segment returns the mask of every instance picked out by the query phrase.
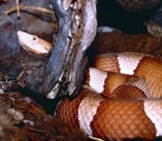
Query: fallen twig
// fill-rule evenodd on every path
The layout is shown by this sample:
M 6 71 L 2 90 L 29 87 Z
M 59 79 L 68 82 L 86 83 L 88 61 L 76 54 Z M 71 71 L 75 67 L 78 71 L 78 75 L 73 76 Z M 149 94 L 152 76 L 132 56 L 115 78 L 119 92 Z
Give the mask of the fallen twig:
M 19 4 L 19 0 L 16 0 L 16 5 L 17 13 L 18 19 L 21 15 L 20 14 Z
M 19 7 L 19 11 L 23 10 L 24 11 L 28 10 L 26 11 L 30 10 L 28 9 L 39 11 L 45 13 L 53 14 L 54 12 L 53 11 L 46 8 L 39 7 L 31 6 L 17 6 Z M 11 8 L 5 11 L 5 14 L 10 14 L 16 11 L 17 11 L 17 7 L 12 7 L 14 8 Z

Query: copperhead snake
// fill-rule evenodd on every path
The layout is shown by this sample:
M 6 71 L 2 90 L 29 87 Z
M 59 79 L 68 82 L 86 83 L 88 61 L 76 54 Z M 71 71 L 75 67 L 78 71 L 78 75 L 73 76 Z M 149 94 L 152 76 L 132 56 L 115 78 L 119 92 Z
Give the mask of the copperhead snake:
M 111 53 L 99 55 L 94 58 L 94 62 L 92 67 L 88 69 L 85 75 L 85 85 L 80 93 L 73 100 L 65 99 L 59 102 L 57 106 L 55 111 L 54 116 L 64 122 L 69 124 L 75 128 L 80 128 L 86 134 L 98 138 L 105 140 L 122 140 L 126 138 L 132 138 L 139 137 L 143 138 L 147 140 L 151 140 L 157 136 L 162 136 L 162 99 L 161 101 L 162 93 L 162 59 L 147 54 L 137 53 L 124 52 L 122 53 Z M 34 52 L 28 44 L 27 40 L 22 40 L 25 38 L 20 38 L 27 35 L 22 32 L 18 32 L 19 41 L 23 48 L 25 48 L 27 51 Z M 32 35 L 26 34 L 31 37 Z

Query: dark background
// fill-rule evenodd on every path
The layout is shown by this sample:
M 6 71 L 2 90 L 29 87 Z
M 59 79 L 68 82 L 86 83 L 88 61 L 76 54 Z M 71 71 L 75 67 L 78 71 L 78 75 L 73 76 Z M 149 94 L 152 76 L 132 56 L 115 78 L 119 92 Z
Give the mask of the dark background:
M 131 11 L 127 11 L 116 1 L 118 0 L 98 0 L 97 5 L 97 10 L 98 26 L 108 26 L 116 28 L 121 30 L 122 32 L 127 33 L 146 33 L 146 29 L 145 22 L 148 21 L 151 16 L 154 15 L 160 5 L 162 5 L 162 1 L 158 4 L 147 10 L 136 11 L 136 12 Z

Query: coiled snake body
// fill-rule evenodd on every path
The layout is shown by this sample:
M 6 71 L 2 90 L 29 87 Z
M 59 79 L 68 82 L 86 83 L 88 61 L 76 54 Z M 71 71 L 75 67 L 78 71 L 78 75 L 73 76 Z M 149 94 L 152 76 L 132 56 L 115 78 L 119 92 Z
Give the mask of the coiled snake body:
M 130 138 L 141 137 L 147 140 L 150 140 L 157 136 L 162 136 L 162 102 L 161 98 L 162 94 L 162 60 L 153 56 L 137 53 L 124 53 L 111 53 L 99 55 L 95 57 L 93 65 L 94 68 L 89 68 L 86 74 L 86 79 L 85 84 L 89 86 L 91 89 L 84 88 L 77 97 L 73 100 L 63 99 L 57 106 L 55 114 L 56 117 L 74 127 L 78 127 L 82 129 L 86 134 L 92 136 L 106 140 L 121 140 L 125 138 Z
M 157 136 L 162 136 L 162 89 L 162 59 L 146 54 L 126 52 L 121 53 L 112 53 L 102 54 L 95 57 L 92 67 L 88 69 L 85 75 L 85 85 L 80 93 L 73 100 L 65 99 L 59 102 L 57 106 L 55 111 L 54 116 L 64 122 L 69 124 L 75 128 L 81 128 L 84 133 L 88 135 L 106 140 L 122 140 L 126 138 L 132 138 L 139 137 L 143 138 L 147 140 L 151 140 Z M 19 41 L 23 48 L 28 51 L 33 53 L 42 54 L 42 52 L 49 52 L 49 43 L 44 42 L 39 38 L 34 38 L 38 40 L 33 40 L 33 35 L 28 34 L 21 31 L 18 31 L 18 37 Z M 39 46 L 39 50 L 37 50 L 38 44 Z M 48 51 L 44 51 L 45 48 Z

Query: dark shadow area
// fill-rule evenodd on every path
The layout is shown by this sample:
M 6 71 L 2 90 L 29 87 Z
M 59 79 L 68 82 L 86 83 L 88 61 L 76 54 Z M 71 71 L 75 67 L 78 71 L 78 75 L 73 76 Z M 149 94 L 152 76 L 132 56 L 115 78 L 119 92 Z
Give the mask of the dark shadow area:
M 150 17 L 155 14 L 155 13 L 161 4 L 162 6 L 162 2 L 161 2 L 157 5 L 153 6 L 151 9 L 135 12 L 131 11 L 127 11 L 115 0 L 98 0 L 97 7 L 98 11 L 97 14 L 98 22 L 98 26 L 108 26 L 116 28 L 121 30 L 122 32 L 127 33 L 133 34 L 142 33 L 146 33 L 146 29 L 145 25 L 144 25 L 147 20 L 149 20 Z
M 49 114 L 53 115 L 54 111 L 55 108 L 59 101 L 60 101 L 61 97 L 57 97 L 56 99 L 48 99 L 47 97 L 40 94 L 40 95 L 33 93 L 28 89 L 24 89 L 20 87 L 18 87 L 18 91 L 25 96 L 27 96 L 31 98 L 37 103 L 44 107 L 45 110 L 47 114 Z

